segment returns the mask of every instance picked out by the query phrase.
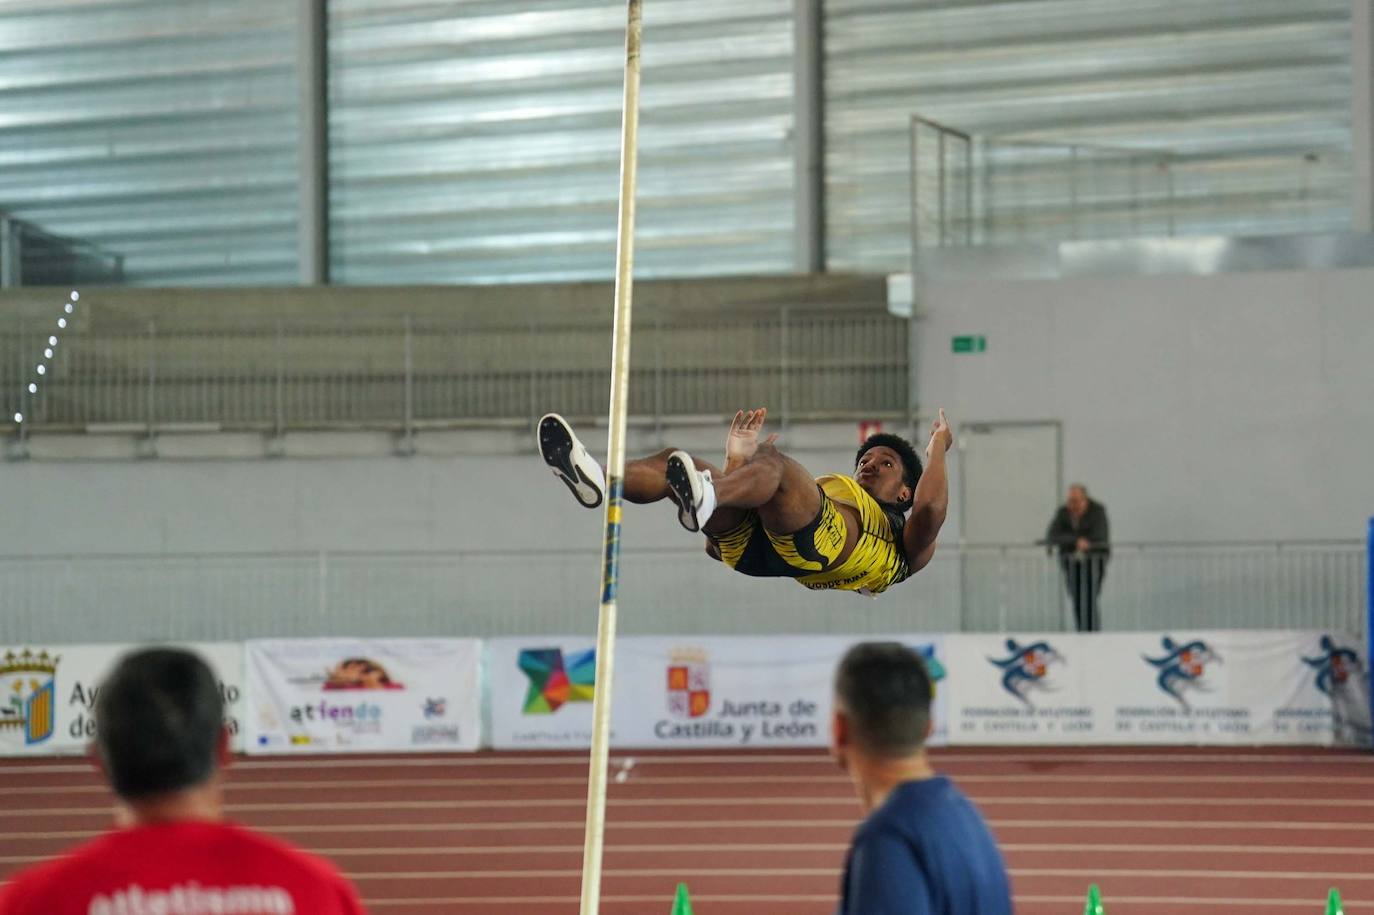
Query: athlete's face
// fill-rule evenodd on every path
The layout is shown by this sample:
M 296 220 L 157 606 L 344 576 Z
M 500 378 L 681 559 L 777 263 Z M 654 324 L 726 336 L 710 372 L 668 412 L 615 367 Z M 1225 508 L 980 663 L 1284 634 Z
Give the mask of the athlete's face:
M 910 490 L 904 482 L 902 461 L 896 451 L 886 446 L 874 446 L 865 452 L 856 466 L 855 479 L 863 489 L 880 502 L 895 503 L 904 501 L 910 497 Z

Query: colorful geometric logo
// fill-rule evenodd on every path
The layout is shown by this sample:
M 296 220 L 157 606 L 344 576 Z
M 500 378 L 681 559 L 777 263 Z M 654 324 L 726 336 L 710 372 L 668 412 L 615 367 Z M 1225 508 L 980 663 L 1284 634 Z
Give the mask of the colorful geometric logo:
M 1204 678 L 1207 664 L 1214 661 L 1220 663 L 1222 658 L 1202 640 L 1195 640 L 1182 644 L 1177 643 L 1166 635 L 1160 640 L 1166 655 L 1159 658 L 1141 657 L 1160 671 L 1155 682 L 1160 690 L 1174 699 L 1187 711 L 1190 707 L 1183 693 L 1186 689 L 1206 690 Z
M 423 712 L 425 719 L 443 718 L 446 714 L 447 706 L 447 702 L 446 698 L 441 697 L 439 698 L 426 698 L 424 703 Z
M 987 658 L 989 662 L 1003 670 L 1001 684 L 1004 690 L 1028 706 L 1033 706 L 1027 694 L 1033 689 L 1048 689 L 1047 671 L 1050 664 L 1064 659 L 1044 640 L 1021 646 L 1014 638 L 1008 638 L 1004 644 L 1010 655 L 1002 659 Z
M 1363 667 L 1356 652 L 1339 645 L 1328 635 L 1324 635 L 1320 641 L 1321 654 L 1314 658 L 1302 657 L 1302 661 L 1316 670 L 1315 684 L 1319 691 L 1329 697 L 1336 691 L 1345 686 L 1352 676 L 1357 676 L 1363 672 Z
M 938 682 L 947 677 L 947 670 L 937 657 L 936 646 L 930 643 L 916 644 L 908 646 L 913 651 L 921 657 L 931 681 L 932 685 L 932 695 L 936 694 Z
M 709 663 L 706 652 L 701 649 L 674 649 L 670 654 L 670 662 L 667 668 L 667 701 L 670 714 L 679 718 L 695 718 L 706 714 L 710 706 Z
M 48 655 L 45 650 L 35 654 L 26 649 L 18 655 L 8 651 L 0 661 L 0 737 L 7 732 L 18 732 L 23 734 L 25 746 L 40 743 L 51 737 L 55 729 L 55 674 L 60 657 Z
M 570 654 L 565 658 L 561 649 L 555 648 L 522 649 L 517 664 L 530 680 L 523 710 L 523 714 L 552 714 L 567 702 L 590 702 L 594 697 L 596 658 L 594 649 Z

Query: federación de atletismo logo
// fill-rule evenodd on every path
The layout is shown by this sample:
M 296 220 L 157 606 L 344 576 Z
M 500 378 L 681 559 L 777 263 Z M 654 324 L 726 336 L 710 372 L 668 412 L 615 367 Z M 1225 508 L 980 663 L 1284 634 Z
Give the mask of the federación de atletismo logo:
M 43 742 L 51 737 L 55 729 L 56 698 L 55 675 L 60 658 L 43 651 L 36 653 L 26 649 L 18 654 L 8 650 L 0 661 L 0 738 L 12 733 L 22 734 L 24 745 L 31 745 Z
M 1337 644 L 1331 636 L 1325 634 L 1320 641 L 1320 654 L 1315 658 L 1302 657 L 1303 662 L 1314 669 L 1316 675 L 1315 684 L 1319 691 L 1328 696 L 1332 696 L 1344 687 L 1351 678 L 1363 673 L 1363 667 L 1356 652 Z
M 1206 642 L 1198 639 L 1179 644 L 1167 635 L 1161 639 L 1161 645 L 1165 653 L 1162 657 L 1154 658 L 1142 655 L 1143 659 L 1159 671 L 1156 682 L 1159 689 L 1177 701 L 1185 710 L 1191 709 L 1183 691 L 1191 689 L 1206 691 L 1205 673 L 1207 664 L 1214 662 L 1220 663 L 1222 659 Z
M 932 688 L 938 690 L 938 683 L 947 677 L 947 672 L 937 655 L 935 644 L 925 643 L 908 645 L 911 650 L 921 657 L 932 683 Z
M 1063 662 L 1062 656 L 1046 641 L 1042 640 L 1023 645 L 1013 638 L 1008 638 L 1005 643 L 1008 656 L 1000 659 L 989 657 L 988 661 L 1003 671 L 1001 683 L 1004 690 L 1028 706 L 1032 704 L 1028 695 L 1032 689 L 1049 689 L 1047 675 L 1049 666 L 1056 662 Z
M 670 715 L 680 718 L 696 718 L 706 714 L 710 706 L 709 666 L 707 653 L 702 649 L 684 648 L 671 650 L 667 670 L 667 702 Z
M 553 714 L 567 702 L 591 702 L 594 695 L 596 663 L 595 648 L 565 655 L 561 648 L 535 648 L 521 650 L 517 664 L 530 681 L 523 708 L 523 714 Z

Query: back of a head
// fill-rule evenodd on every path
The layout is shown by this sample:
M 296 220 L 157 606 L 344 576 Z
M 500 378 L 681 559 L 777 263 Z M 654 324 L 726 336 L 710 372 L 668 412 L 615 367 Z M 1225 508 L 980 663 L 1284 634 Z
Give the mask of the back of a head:
M 223 718 L 222 701 L 215 676 L 203 659 L 188 651 L 170 648 L 151 648 L 125 655 L 102 684 L 96 708 L 97 745 L 108 777 L 116 794 L 131 801 L 194 787 L 208 780 L 215 770 Z
M 835 679 L 835 695 L 849 723 L 851 739 L 862 751 L 878 757 L 897 758 L 915 754 L 924 744 L 929 726 L 932 695 L 932 682 L 922 659 L 912 650 L 898 643 L 868 642 L 853 646 L 840 662 Z

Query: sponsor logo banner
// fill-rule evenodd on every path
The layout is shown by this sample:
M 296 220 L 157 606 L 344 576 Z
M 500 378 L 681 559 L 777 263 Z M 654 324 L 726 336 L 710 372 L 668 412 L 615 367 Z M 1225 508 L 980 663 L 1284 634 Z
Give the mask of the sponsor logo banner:
M 0 646 L 0 756 L 83 753 L 95 735 L 95 708 L 102 682 L 121 655 L 143 646 L 122 644 L 90 645 L 33 645 Z M 225 723 L 230 732 L 232 749 L 242 749 L 241 724 L 243 717 L 243 671 L 242 648 L 239 643 L 191 643 L 183 646 L 199 653 L 215 672 L 225 707 Z
M 952 743 L 1009 744 L 1368 744 L 1370 722 L 1366 669 L 1354 639 L 1335 633 L 1279 631 L 1163 632 L 946 637 L 945 644 L 950 670 Z
M 1171 632 L 1106 635 L 1089 659 L 1090 682 L 1100 703 L 1103 727 L 1098 742 L 1140 744 L 1331 744 L 1351 742 L 1368 723 L 1367 701 L 1361 701 L 1351 672 L 1360 661 L 1347 639 L 1327 633 L 1280 631 Z
M 1085 644 L 1062 633 L 973 636 L 949 636 L 944 639 L 949 691 L 949 742 L 957 744 L 1047 744 L 1087 741 L 1097 729 L 1097 710 L 1083 682 Z
M 400 751 L 473 750 L 479 747 L 481 714 L 480 679 L 481 643 L 476 640 L 440 639 L 321 639 L 249 641 L 245 647 L 248 710 L 245 750 L 254 754 Z
M 828 741 L 834 671 L 842 655 L 859 638 L 839 636 L 781 636 L 777 637 L 628 637 L 617 640 L 611 742 L 617 748 L 694 747 L 823 747 Z M 489 642 L 487 666 L 490 687 L 492 746 L 498 748 L 583 748 L 590 743 L 595 682 L 595 648 L 587 637 L 501 638 Z M 944 665 L 940 653 L 941 638 L 908 635 L 879 638 L 904 642 L 923 656 L 936 681 L 936 744 L 943 742 Z
M 497 749 L 590 747 L 596 677 L 595 638 L 584 636 L 494 638 L 486 643 L 486 669 L 490 709 L 489 745 Z M 623 676 L 617 675 L 616 700 L 632 701 L 633 694 L 625 690 Z M 633 639 L 617 639 L 617 658 L 622 657 L 624 645 Z M 616 737 L 613 722 L 612 741 Z
M 1374 731 L 1371 727 L 1371 688 L 1369 659 L 1362 657 L 1356 640 L 1344 633 L 1308 633 L 1302 644 L 1300 659 L 1306 669 L 1306 702 L 1281 706 L 1276 714 L 1276 726 L 1288 732 L 1325 736 L 1326 728 L 1322 718 L 1322 710 L 1328 702 L 1331 712 L 1330 737 L 1334 744 L 1367 747 L 1374 743 Z M 1310 694 L 1313 689 L 1323 698 L 1317 699 Z

